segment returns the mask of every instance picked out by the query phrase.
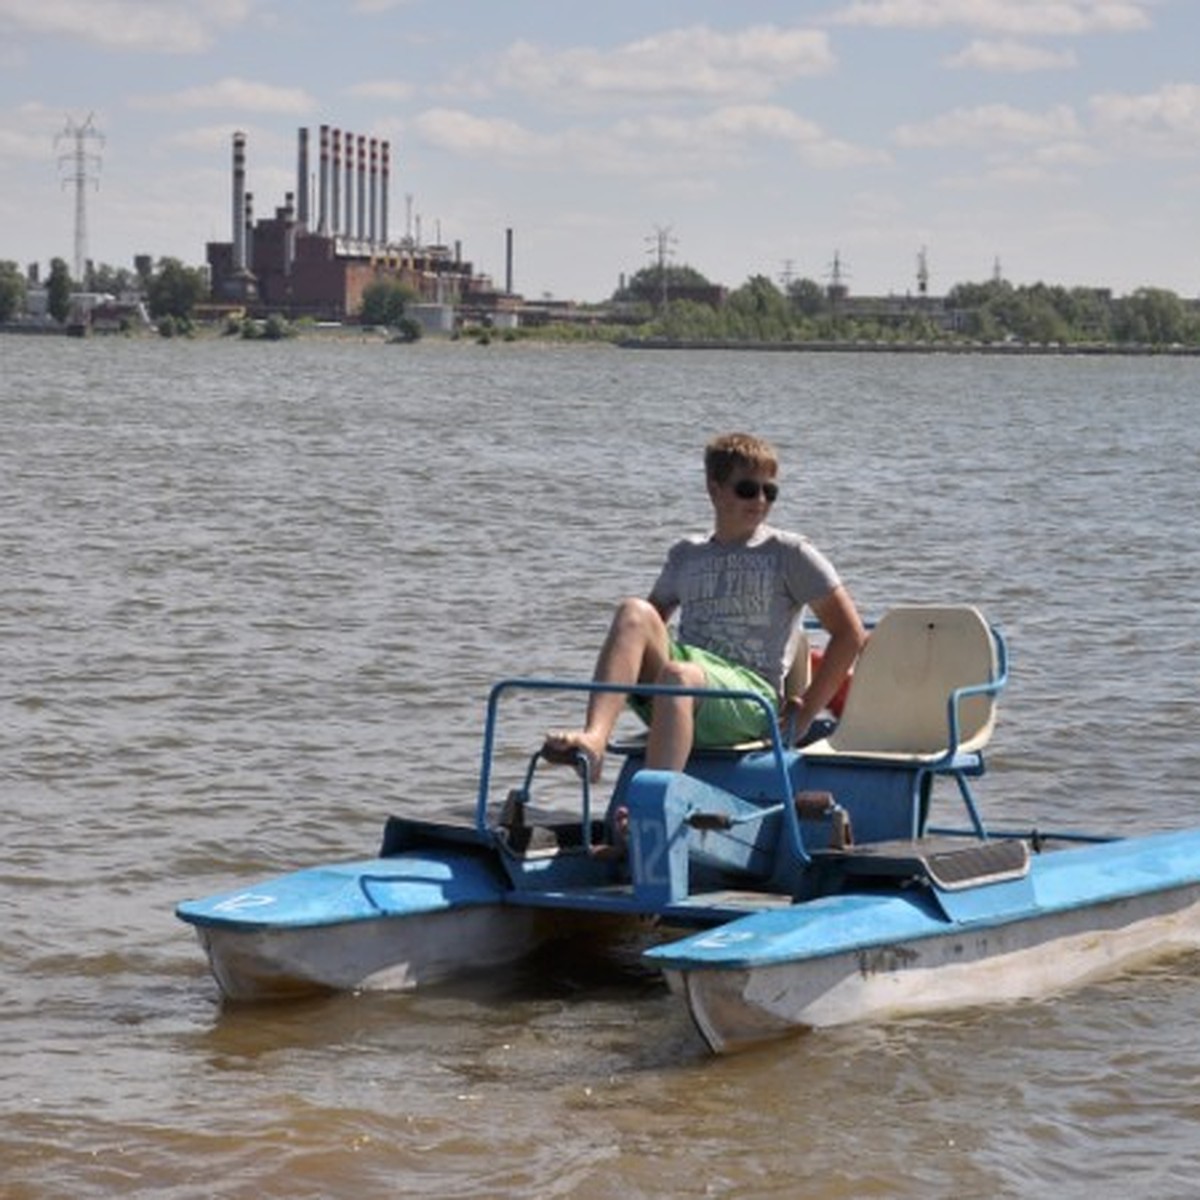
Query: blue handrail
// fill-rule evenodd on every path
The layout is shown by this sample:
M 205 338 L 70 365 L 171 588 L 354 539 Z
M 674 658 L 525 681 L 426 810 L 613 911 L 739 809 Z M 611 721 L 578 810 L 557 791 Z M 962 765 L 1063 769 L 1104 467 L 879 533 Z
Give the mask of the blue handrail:
M 980 695 L 996 695 L 1006 686 L 1008 678 L 1008 658 L 1006 641 L 997 627 L 988 626 L 997 651 L 997 671 L 994 678 L 984 683 L 957 688 L 952 691 L 947 701 L 948 728 L 949 738 L 946 753 L 931 766 L 937 766 L 952 761 L 958 752 L 960 741 L 960 708 L 963 701 L 970 697 Z
M 641 696 L 667 695 L 701 697 L 720 697 L 751 701 L 760 705 L 768 717 L 769 740 L 780 783 L 780 796 L 783 801 L 785 823 L 792 849 L 801 862 L 808 862 L 809 857 L 804 848 L 799 819 L 794 805 L 789 803 L 791 784 L 775 706 L 771 699 L 755 691 L 643 684 L 629 685 L 523 677 L 500 680 L 491 688 L 487 704 L 479 788 L 476 809 L 476 827 L 483 835 L 489 832 L 487 817 L 498 716 L 499 702 L 504 693 L 513 690 L 635 694 Z M 591 820 L 589 779 L 583 772 L 583 826 L 585 839 L 590 839 Z

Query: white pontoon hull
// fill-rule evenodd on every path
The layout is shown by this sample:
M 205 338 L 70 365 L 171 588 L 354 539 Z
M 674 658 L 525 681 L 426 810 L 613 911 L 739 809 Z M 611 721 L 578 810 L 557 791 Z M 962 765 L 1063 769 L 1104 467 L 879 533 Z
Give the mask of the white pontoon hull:
M 232 1000 L 270 1000 L 321 991 L 410 990 L 464 974 L 464 970 L 483 970 L 512 963 L 531 951 L 549 935 L 545 913 L 498 904 L 410 916 L 383 917 L 335 925 L 251 930 L 199 925 L 196 931 L 222 993 Z
M 957 929 L 943 936 L 798 961 L 744 968 L 664 969 L 672 990 L 684 997 L 697 1028 L 714 1052 L 727 1052 L 795 1031 L 994 1003 L 1043 998 L 1163 956 L 1200 947 L 1200 886 L 1125 898 L 1108 904 L 971 930 Z M 707 936 L 720 939 L 721 929 Z

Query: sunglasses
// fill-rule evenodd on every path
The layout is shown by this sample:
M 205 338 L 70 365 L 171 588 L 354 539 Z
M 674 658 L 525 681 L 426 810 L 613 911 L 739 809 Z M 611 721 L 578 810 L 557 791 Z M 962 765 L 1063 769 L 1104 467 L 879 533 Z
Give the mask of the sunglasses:
M 779 493 L 779 485 L 772 481 L 759 482 L 749 479 L 740 479 L 733 485 L 733 491 L 738 498 L 745 500 L 752 500 L 757 499 L 760 493 L 768 503 L 774 503 Z

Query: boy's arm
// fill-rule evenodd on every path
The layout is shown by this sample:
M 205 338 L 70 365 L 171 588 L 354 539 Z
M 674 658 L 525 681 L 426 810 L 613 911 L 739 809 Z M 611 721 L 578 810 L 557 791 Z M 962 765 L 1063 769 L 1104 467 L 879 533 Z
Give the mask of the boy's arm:
M 801 738 L 818 714 L 827 707 L 859 655 L 867 636 L 855 604 L 847 589 L 840 585 L 810 606 L 829 636 L 818 670 L 803 695 L 785 697 L 784 720 L 794 715 L 796 737 Z

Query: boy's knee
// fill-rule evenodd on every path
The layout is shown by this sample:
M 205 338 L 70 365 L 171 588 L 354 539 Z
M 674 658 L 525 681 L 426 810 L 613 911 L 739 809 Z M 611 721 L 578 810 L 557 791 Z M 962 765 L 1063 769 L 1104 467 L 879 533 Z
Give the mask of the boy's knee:
M 702 668 L 694 664 L 683 661 L 672 660 L 664 664 L 657 682 L 663 685 L 682 687 L 701 687 L 706 686 L 706 677 Z
M 617 606 L 617 614 L 641 618 L 650 614 L 657 615 L 657 612 L 649 602 L 642 597 L 634 596 L 629 596 L 620 601 Z
M 632 627 L 649 632 L 657 632 L 663 625 L 662 617 L 652 604 L 640 597 L 628 597 L 618 604 L 614 618 L 614 627 Z

